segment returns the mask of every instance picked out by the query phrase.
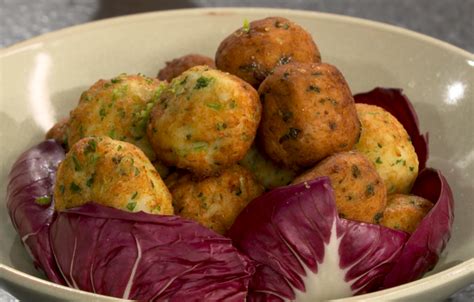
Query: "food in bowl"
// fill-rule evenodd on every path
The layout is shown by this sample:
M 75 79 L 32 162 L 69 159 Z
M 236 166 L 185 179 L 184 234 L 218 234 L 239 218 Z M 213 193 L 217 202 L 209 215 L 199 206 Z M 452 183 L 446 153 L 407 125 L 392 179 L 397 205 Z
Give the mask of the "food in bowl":
M 351 189 L 350 181 L 345 185 L 330 184 L 344 179 L 330 176 L 342 171 L 342 175 L 360 177 L 365 198 L 378 192 L 387 193 L 382 185 L 383 179 L 367 158 L 364 165 L 337 160 L 345 156 L 336 149 L 310 163 L 290 164 L 280 168 L 291 170 L 287 178 L 279 178 L 283 185 L 256 197 L 263 190 L 248 171 L 225 182 L 226 170 L 244 161 L 252 145 L 277 167 L 283 163 L 272 158 L 262 146 L 265 135 L 256 135 L 261 111 L 265 113 L 266 99 L 259 101 L 255 82 L 250 83 L 206 66 L 195 66 L 168 83 L 159 83 L 147 101 L 135 103 L 140 96 L 127 98 L 128 84 L 120 94 L 113 91 L 109 102 L 99 99 L 93 100 L 107 110 L 116 110 L 116 103 L 133 104 L 124 114 L 137 112 L 139 133 L 146 133 L 145 137 L 125 137 L 110 135 L 110 120 L 101 119 L 101 106 L 91 106 L 95 119 L 86 127 L 106 128 L 108 132 L 79 138 L 78 143 L 102 139 L 115 148 L 103 149 L 106 171 L 96 197 L 113 196 L 122 190 L 108 188 L 128 188 L 127 176 L 137 191 L 126 190 L 126 196 L 117 197 L 120 209 L 109 208 L 116 202 L 97 203 L 85 194 L 80 207 L 65 208 L 56 205 L 51 192 L 59 188 L 58 182 L 65 181 L 60 172 L 55 180 L 58 164 L 86 184 L 94 184 L 98 166 L 89 166 L 73 156 L 77 143 L 67 146 L 70 150 L 67 156 L 57 143 L 46 141 L 26 152 L 13 167 L 8 190 L 8 206 L 13 223 L 35 261 L 54 282 L 97 293 L 140 300 L 180 299 L 223 300 L 325 299 L 363 293 L 393 286 L 419 278 L 435 264 L 449 237 L 452 220 L 452 195 L 446 181 L 439 171 L 425 168 L 427 139 L 419 133 L 416 116 L 407 99 L 397 89 L 377 89 L 366 94 L 352 96 L 348 87 L 324 81 L 310 92 L 332 97 L 340 88 L 344 90 L 355 134 L 360 126 L 354 104 L 368 100 L 391 113 L 403 126 L 410 137 L 421 168 L 410 193 L 431 201 L 434 205 L 417 224 L 412 233 L 378 224 L 383 218 L 384 193 L 377 201 L 378 211 L 370 216 L 370 223 L 347 219 L 354 210 L 338 210 L 338 191 Z M 154 157 L 174 173 L 162 182 L 171 188 L 175 214 L 190 212 L 203 204 L 198 198 L 212 196 L 212 203 L 230 200 L 225 194 L 244 195 L 247 186 L 242 186 L 241 177 L 251 179 L 259 190 L 242 201 L 247 204 L 225 213 L 225 229 L 230 228 L 223 236 L 203 226 L 209 221 L 197 219 L 209 214 L 223 215 L 211 203 L 206 211 L 188 217 L 198 222 L 152 208 L 157 214 L 144 213 L 133 201 L 141 195 L 140 188 L 167 190 L 159 181 L 161 177 L 142 156 L 120 156 L 134 148 L 121 142 L 121 138 L 133 144 L 133 140 L 151 143 Z M 307 169 L 320 169 L 326 159 L 336 158 L 336 164 L 324 166 L 322 177 L 284 186 Z M 70 196 L 81 197 L 82 186 L 68 178 L 64 188 L 70 190 Z M 186 203 L 174 202 L 173 186 L 179 185 L 182 175 L 185 185 L 178 192 L 185 197 Z M 270 68 L 265 76 L 272 76 L 280 69 L 291 68 L 287 59 Z M 303 102 L 321 101 L 316 97 L 298 99 L 304 106 L 296 106 L 296 114 L 307 109 Z M 147 171 L 154 177 L 133 179 L 136 163 L 140 174 Z M 253 35 L 253 22 L 238 31 L 242 35 Z M 292 139 L 302 133 L 294 130 L 279 136 Z M 365 178 L 367 170 L 378 182 L 376 186 Z M 360 213 L 372 206 L 370 201 L 356 208 Z M 331 284 L 335 291 L 327 291 L 327 280 L 338 280 Z M 231 110 L 248 103 L 238 114 Z M 141 76 L 146 84 L 158 81 Z M 299 64 L 315 64 L 313 55 L 310 60 Z M 291 156 L 306 157 L 295 150 Z M 332 114 L 338 127 L 341 118 Z M 319 124 L 334 130 L 327 121 Z M 356 143 L 354 133 L 345 133 Z M 68 123 L 56 128 L 69 130 Z M 282 120 L 289 115 L 275 113 Z M 232 124 L 227 121 L 237 121 L 234 133 Z M 58 130 L 57 140 L 65 137 Z M 310 148 L 320 147 L 309 141 Z M 288 97 L 290 104 L 296 98 Z M 231 102 L 236 94 L 240 98 Z

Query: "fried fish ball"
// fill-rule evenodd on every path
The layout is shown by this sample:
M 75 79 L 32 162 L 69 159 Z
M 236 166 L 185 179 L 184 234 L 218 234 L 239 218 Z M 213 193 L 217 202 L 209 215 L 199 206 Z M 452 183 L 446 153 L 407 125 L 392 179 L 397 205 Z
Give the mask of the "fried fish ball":
M 201 55 L 197 54 L 190 54 L 174 59 L 172 61 L 166 62 L 166 66 L 160 70 L 157 77 L 161 80 L 170 82 L 174 78 L 178 76 L 185 71 L 192 67 L 202 65 L 206 65 L 212 68 L 215 68 L 214 60 L 206 56 Z
M 290 62 L 320 62 L 321 58 L 320 53 L 310 34 L 300 26 L 290 20 L 280 17 L 270 17 L 263 19 L 254 21 L 237 30 L 220 43 L 215 57 L 216 65 L 220 70 L 226 71 L 239 77 L 257 88 L 259 85 L 273 70 L 277 66 L 286 64 Z
M 433 203 L 426 199 L 415 195 L 393 194 L 388 197 L 387 207 L 383 213 L 383 217 L 380 222 L 381 225 L 394 229 L 401 230 L 410 233 L 414 232 L 421 221 L 431 209 L 433 207 Z
M 108 137 L 88 137 L 80 140 L 73 145 L 58 169 L 54 192 L 55 208 L 59 211 L 69 208 L 77 207 L 91 201 L 107 206 L 133 212 L 142 211 L 153 214 L 173 215 L 173 211 L 171 195 L 157 172 L 149 160 L 139 148 L 132 144 L 112 139 Z
M 386 185 L 389 194 L 398 193 L 408 193 L 417 177 L 419 164 L 417 155 L 408 134 L 401 123 L 392 115 L 382 108 L 377 106 L 364 104 L 356 104 L 357 112 L 362 125 L 361 136 L 359 142 L 355 145 L 355 149 L 364 154 L 374 163 L 377 170 Z
M 122 74 L 110 80 L 100 80 L 82 94 L 79 103 L 75 109 L 71 111 L 70 116 L 68 135 L 68 145 L 71 146 L 84 137 L 93 136 L 108 136 L 115 139 L 131 143 L 139 147 L 152 161 L 156 158 L 146 136 L 146 126 L 151 108 L 159 96 L 165 85 L 157 80 L 141 75 L 128 75 Z
M 263 107 L 262 112 L 262 119 L 259 129 L 259 139 L 266 154 L 276 162 L 292 169 L 311 167 L 322 159 L 334 153 L 351 150 L 358 139 L 360 134 L 360 126 L 352 94 L 343 76 L 336 67 L 328 64 L 314 64 L 292 63 L 275 69 L 274 73 L 266 78 L 259 88 L 259 92 Z
M 173 203 L 176 214 L 195 221 L 221 234 L 225 234 L 231 226 L 238 215 L 246 206 L 250 201 L 264 193 L 264 189 L 255 179 L 250 171 L 238 165 L 234 165 L 222 171 L 220 176 L 211 177 L 201 180 L 195 180 L 192 175 L 188 174 L 180 177 L 170 186 L 170 190 L 173 197 Z
M 253 145 L 252 146 L 243 159 L 238 163 L 251 171 L 255 176 L 260 183 L 267 189 L 271 189 L 277 187 L 287 185 L 294 179 L 296 175 L 295 171 L 279 166 L 258 150 L 257 146 Z
M 236 163 L 245 156 L 254 139 L 261 115 L 261 105 L 256 91 L 247 83 L 236 77 L 205 66 L 198 66 L 190 69 L 175 79 L 163 93 L 151 113 L 147 134 L 158 158 L 166 165 L 187 169 L 200 176 L 209 176 L 224 168 Z
M 387 198 L 385 185 L 372 164 L 367 158 L 358 152 L 350 151 L 335 154 L 318 163 L 315 167 L 304 173 L 293 181 L 294 184 L 300 183 L 324 176 L 329 177 L 333 190 L 334 188 L 336 206 L 341 217 L 348 219 L 370 223 L 378 223 L 386 206 Z
M 54 139 L 57 143 L 63 145 L 61 146 L 67 147 L 67 135 L 69 118 L 63 118 L 52 127 L 46 134 L 45 138 L 48 139 Z

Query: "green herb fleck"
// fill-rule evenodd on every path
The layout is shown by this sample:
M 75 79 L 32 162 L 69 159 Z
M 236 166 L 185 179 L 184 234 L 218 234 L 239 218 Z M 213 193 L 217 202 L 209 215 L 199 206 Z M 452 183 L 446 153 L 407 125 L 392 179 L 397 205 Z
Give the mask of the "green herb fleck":
M 352 171 L 352 175 L 354 178 L 358 178 L 361 174 L 361 172 L 357 165 L 352 165 L 351 169 Z
M 248 20 L 246 19 L 244 19 L 243 24 L 242 31 L 246 33 L 248 33 L 250 30 L 250 25 Z
M 376 161 L 374 161 L 378 164 L 382 164 L 383 163 L 380 157 L 377 157 Z
M 290 127 L 288 135 L 289 133 L 290 138 L 296 139 L 301 131 L 300 129 Z
M 275 27 L 278 28 L 282 28 L 286 30 L 288 30 L 290 26 L 289 25 L 289 24 L 278 21 L 275 22 Z
M 193 144 L 193 150 L 196 151 L 202 151 L 207 149 L 208 147 L 208 143 L 204 142 L 196 142 L 194 143 Z
M 300 129 L 296 128 L 294 128 L 290 127 L 288 133 L 279 138 L 279 143 L 282 143 L 287 140 L 292 139 L 296 139 L 301 131 Z
M 42 196 L 37 198 L 36 197 L 35 201 L 37 204 L 42 205 L 49 205 L 51 202 L 51 197 L 49 196 Z
M 368 197 L 375 195 L 375 189 L 373 184 L 369 184 L 366 186 L 366 190 L 365 195 Z
M 190 140 L 192 137 L 192 135 L 191 134 L 187 134 L 186 136 L 186 140 Z
M 136 198 L 138 194 L 138 192 L 136 191 L 132 194 L 131 198 L 132 200 Z
M 81 187 L 75 183 L 73 181 L 70 186 L 70 190 L 74 193 L 79 193 L 81 191 Z
M 377 146 L 380 148 L 382 148 L 382 144 L 378 143 L 377 142 Z
M 202 76 L 196 80 L 196 85 L 195 83 L 194 89 L 200 89 L 204 88 L 208 86 L 212 80 L 212 78 L 209 78 Z
M 116 83 L 120 83 L 122 80 L 121 78 L 117 77 L 112 79 L 111 78 L 111 83 L 116 84 Z
M 379 212 L 374 215 L 374 220 L 376 224 L 379 224 L 381 219 L 383 218 L 383 213 L 381 212 Z
M 135 209 L 137 202 L 129 202 L 126 207 L 129 211 L 133 211 Z
M 231 100 L 229 106 L 232 110 L 233 109 L 237 107 L 237 105 L 235 100 Z
M 412 173 L 414 171 L 414 167 L 412 166 L 410 166 L 409 169 Z
M 282 114 L 281 115 L 284 122 L 288 122 L 289 120 L 293 118 L 293 112 L 289 111 L 284 111 L 280 113 Z
M 105 107 L 101 107 L 99 111 L 99 115 L 100 115 L 102 121 L 104 119 L 107 113 L 106 114 L 106 110 Z
M 116 131 L 117 130 L 113 129 L 108 132 L 108 136 L 113 139 L 117 138 L 116 137 Z
M 77 173 L 77 171 L 81 171 L 82 168 L 80 163 L 76 156 L 74 155 L 72 155 L 72 160 L 74 164 L 74 169 Z
M 307 91 L 310 92 L 320 93 L 320 88 L 318 86 L 314 85 L 310 85 L 309 87 L 308 85 Z
M 280 58 L 278 62 L 278 65 L 285 65 L 291 62 L 292 59 L 291 56 L 284 56 L 280 57 Z
M 94 139 L 90 139 L 87 144 L 86 148 L 84 149 L 84 153 L 86 154 L 90 153 L 95 152 L 97 147 L 97 143 Z
M 94 183 L 94 179 L 95 175 L 93 174 L 92 173 L 91 178 L 90 176 L 86 182 L 86 186 L 90 188 L 93 184 Z
M 206 103 L 206 106 L 217 111 L 221 110 L 222 109 L 222 105 L 219 103 Z

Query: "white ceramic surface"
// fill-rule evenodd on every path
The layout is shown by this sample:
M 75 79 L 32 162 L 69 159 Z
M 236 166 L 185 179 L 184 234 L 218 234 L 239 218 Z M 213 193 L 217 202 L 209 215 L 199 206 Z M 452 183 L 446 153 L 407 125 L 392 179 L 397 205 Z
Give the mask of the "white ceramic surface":
M 436 268 L 423 279 L 391 289 L 344 300 L 349 301 L 359 300 L 374 301 L 393 299 L 441 299 L 474 280 L 474 224 L 472 218 L 474 211 L 474 185 L 474 55 L 440 41 L 409 31 L 375 22 L 334 15 L 291 10 L 230 8 L 226 9 L 199 9 L 167 11 L 116 18 L 70 28 L 35 38 L 0 51 L 0 141 L 2 145 L 0 175 L 0 282 L 16 290 L 31 291 L 46 299 L 50 298 L 105 301 L 103 297 L 59 286 L 40 279 L 45 278 L 35 270 L 11 224 L 5 206 L 6 178 L 11 165 L 20 152 L 42 140 L 45 132 L 60 118 L 67 115 L 79 98 L 80 93 L 99 78 L 110 78 L 122 72 L 133 73 L 141 72 L 153 77 L 167 60 L 192 52 L 213 56 L 220 41 L 241 25 L 245 18 L 251 20 L 273 15 L 286 16 L 310 31 L 319 47 L 324 61 L 336 65 L 344 74 L 354 93 L 369 90 L 377 86 L 402 88 L 413 102 L 419 116 L 422 130 L 430 132 L 430 158 L 428 165 L 442 170 L 452 187 L 455 199 L 455 219 L 451 241 Z

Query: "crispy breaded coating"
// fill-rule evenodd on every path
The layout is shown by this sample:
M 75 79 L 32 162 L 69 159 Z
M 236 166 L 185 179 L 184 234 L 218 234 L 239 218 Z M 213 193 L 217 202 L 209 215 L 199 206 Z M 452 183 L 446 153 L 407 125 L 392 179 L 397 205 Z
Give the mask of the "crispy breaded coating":
M 358 139 L 360 134 L 360 123 L 358 119 L 352 94 L 343 76 L 336 67 L 328 64 L 313 64 L 293 63 L 276 68 L 273 74 L 267 77 L 260 87 L 259 92 L 263 107 L 262 114 L 262 119 L 259 129 L 258 137 L 266 154 L 276 162 L 292 169 L 307 168 L 313 166 L 322 159 L 334 153 L 351 150 Z
M 69 146 L 73 145 L 83 137 L 94 136 L 108 136 L 114 139 L 129 142 L 139 147 L 151 160 L 156 159 L 146 136 L 146 127 L 148 120 L 150 111 L 165 85 L 158 80 L 141 75 L 127 75 L 123 74 L 110 80 L 100 80 L 82 94 L 78 105 L 70 114 L 68 137 L 68 142 Z
M 163 93 L 152 111 L 147 133 L 157 157 L 166 165 L 187 169 L 200 176 L 208 176 L 217 173 L 224 168 L 234 164 L 245 156 L 255 137 L 261 114 L 261 105 L 256 91 L 248 84 L 236 77 L 205 66 L 197 66 L 188 70 L 174 80 Z
M 237 30 L 221 42 L 216 53 L 215 60 L 217 68 L 235 75 L 246 81 L 258 89 L 261 82 L 272 72 L 275 67 L 292 62 L 305 62 L 309 63 L 322 61 L 319 51 L 310 34 L 299 25 L 287 19 L 280 17 L 270 17 L 263 19 L 254 21 Z
M 280 166 L 275 163 L 264 154 L 258 150 L 257 146 L 253 145 L 252 146 L 245 156 L 239 163 L 241 165 L 245 167 L 251 171 L 255 176 L 260 183 L 267 189 L 277 188 L 276 187 L 288 185 L 296 176 L 296 172 L 294 171 Z
M 54 192 L 55 206 L 56 210 L 60 211 L 65 209 L 79 206 L 91 201 L 107 206 L 133 212 L 142 211 L 149 213 L 169 215 L 173 214 L 171 195 L 153 166 L 149 160 L 139 148 L 132 144 L 112 139 L 108 137 L 88 137 L 80 140 L 73 145 L 63 161 L 58 168 Z
M 383 213 L 383 217 L 380 222 L 381 225 L 394 229 L 401 230 L 410 233 L 414 232 L 421 221 L 431 209 L 433 207 L 433 203 L 428 200 L 418 196 L 401 194 L 393 194 L 388 197 L 387 207 Z
M 191 174 L 182 175 L 177 177 L 170 186 L 170 190 L 173 197 L 173 205 L 177 215 L 194 220 L 207 227 L 221 234 L 225 234 L 231 226 L 238 215 L 250 201 L 259 196 L 264 192 L 263 186 L 257 182 L 253 175 L 245 168 L 238 165 L 235 165 L 227 169 L 223 170 L 219 176 L 211 177 L 202 180 L 194 179 Z

